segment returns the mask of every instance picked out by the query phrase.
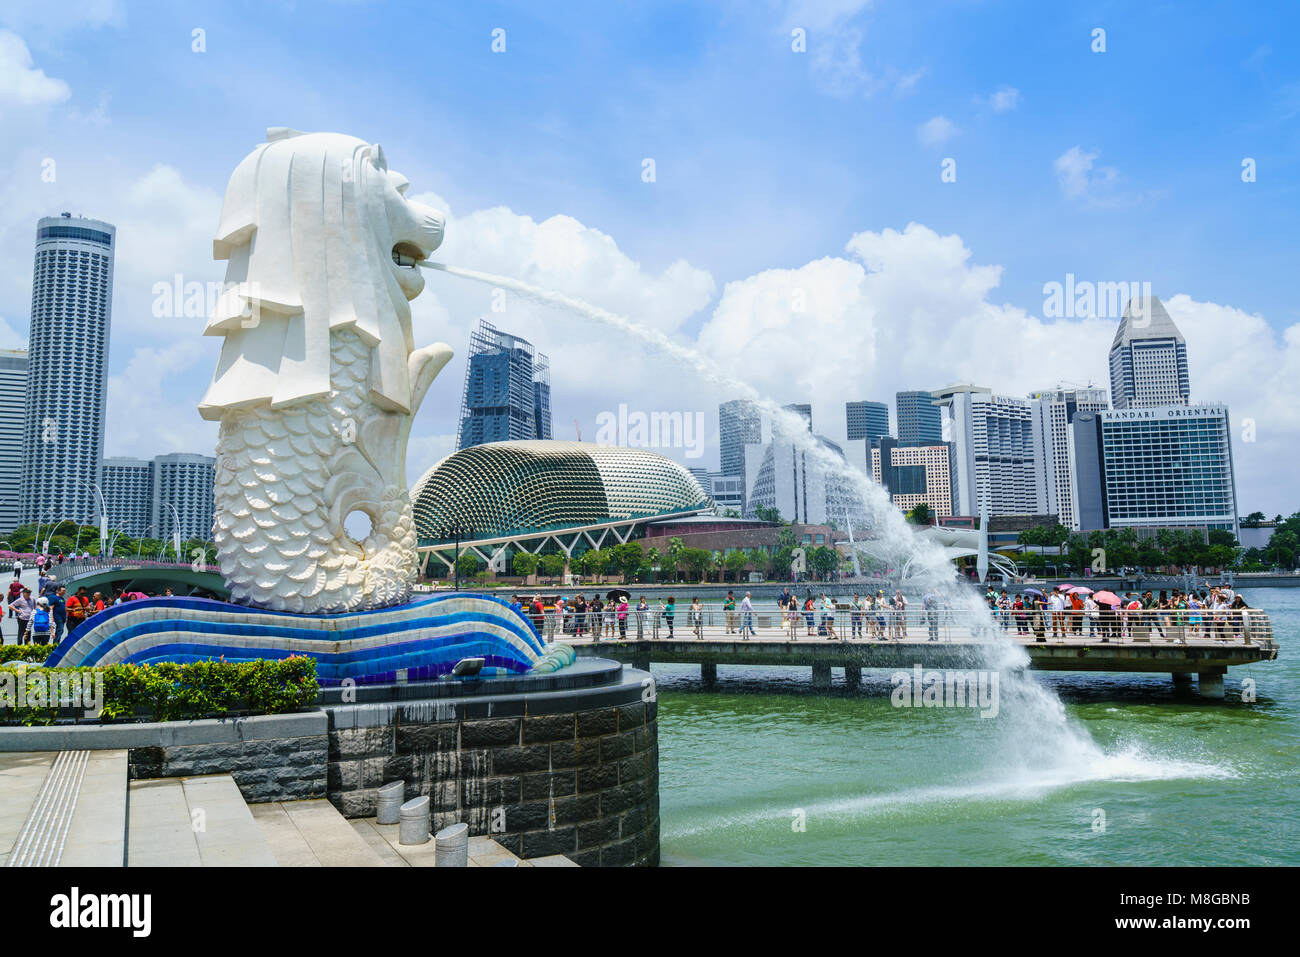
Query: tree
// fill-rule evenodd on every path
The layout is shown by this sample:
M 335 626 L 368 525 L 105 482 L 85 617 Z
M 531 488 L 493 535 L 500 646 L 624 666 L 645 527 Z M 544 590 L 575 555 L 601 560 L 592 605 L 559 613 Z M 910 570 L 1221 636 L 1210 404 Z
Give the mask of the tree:
M 645 566 L 645 556 L 640 546 L 632 542 L 628 542 L 614 546 L 610 551 L 610 562 L 613 568 L 622 574 L 624 584 L 630 584 L 635 576 Z
M 538 563 L 541 573 L 547 577 L 552 578 L 558 578 L 563 575 L 566 563 L 566 557 L 562 554 L 556 553 L 541 555 Z
M 1258 528 L 1266 519 L 1265 514 L 1261 511 L 1255 511 L 1240 520 L 1241 527 L 1252 528 Z
M 933 513 L 929 505 L 923 502 L 918 504 L 907 513 L 907 521 L 913 524 L 920 525 L 930 525 L 933 521 Z
M 649 569 L 657 573 L 661 566 L 661 556 L 659 551 L 656 547 L 651 547 L 646 554 L 646 564 Z
M 516 575 L 526 577 L 535 573 L 538 567 L 539 561 L 538 556 L 525 551 L 520 551 L 515 554 L 512 561 L 512 565 Z
M 835 549 L 825 546 L 817 546 L 808 553 L 807 558 L 810 570 L 825 580 L 839 568 L 840 560 L 839 554 Z
M 795 549 L 798 545 L 798 538 L 793 528 L 786 526 L 777 531 L 776 546 L 778 550 L 784 548 Z
M 580 560 L 584 573 L 595 576 L 599 581 L 609 563 L 609 552 L 601 549 L 590 549 L 585 552 Z
M 463 552 L 456 561 L 456 570 L 458 578 L 471 578 L 484 568 L 484 563 L 472 552 Z
M 771 574 L 774 579 L 787 580 L 791 577 L 791 568 L 793 560 L 793 548 L 787 546 L 778 549 L 771 558 L 770 563 Z
M 747 557 L 744 551 L 739 549 L 735 549 L 726 554 L 723 560 L 726 570 L 732 573 L 735 581 L 740 582 L 740 573 L 744 570 L 748 563 Z
M 747 562 L 752 569 L 766 576 L 770 562 L 770 557 L 765 551 L 759 548 L 753 548 L 747 554 Z
M 681 560 L 686 566 L 693 580 L 702 580 L 706 570 L 712 562 L 712 553 L 705 549 L 690 547 L 682 549 Z
M 783 522 L 779 511 L 776 507 L 768 507 L 759 505 L 754 507 L 755 516 L 761 521 L 773 524 L 779 524 Z
M 685 546 L 680 536 L 675 536 L 670 539 L 667 551 L 667 556 L 673 580 L 677 580 L 678 569 L 681 563 Z

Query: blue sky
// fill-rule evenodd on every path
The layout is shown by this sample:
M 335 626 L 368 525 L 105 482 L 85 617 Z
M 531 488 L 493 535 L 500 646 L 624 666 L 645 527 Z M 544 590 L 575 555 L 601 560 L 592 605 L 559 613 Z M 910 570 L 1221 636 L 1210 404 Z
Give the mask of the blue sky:
M 211 444 L 208 428 L 188 413 L 210 375 L 216 344 L 146 316 L 151 277 L 221 278 L 221 268 L 203 258 L 228 174 L 272 125 L 346 132 L 382 143 L 392 165 L 452 209 L 444 258 L 468 266 L 493 266 L 631 311 L 726 361 L 787 402 L 813 397 L 818 428 L 842 435 L 842 402 L 969 378 L 1014 395 L 1064 379 L 1103 379 L 1112 322 L 1043 318 L 1043 283 L 1078 279 L 1150 282 L 1188 335 L 1194 399 L 1231 401 L 1234 419 L 1255 420 L 1260 436 L 1237 450 L 1241 510 L 1293 511 L 1288 458 L 1300 431 L 1292 363 L 1300 370 L 1300 306 L 1290 283 L 1300 244 L 1300 5 L 955 2 L 470 4 L 388 3 L 166 3 L 89 1 L 79 11 L 19 0 L 0 11 L 0 29 L 19 39 L 29 58 L 0 56 L 0 202 L 0 336 L 25 339 L 34 217 L 67 208 L 143 232 L 117 277 L 108 453 L 146 454 Z M 715 431 L 717 396 L 594 331 L 523 310 L 514 319 L 555 362 L 555 421 L 593 429 L 596 413 L 626 401 L 635 407 L 705 409 Z M 486 291 L 430 289 L 421 326 L 461 351 Z M 425 465 L 446 447 L 463 367 L 454 359 L 420 418 Z M 809 284 L 824 337 L 800 335 L 800 322 L 763 314 L 766 287 Z M 537 265 L 538 250 L 562 248 L 547 231 L 523 235 L 556 216 L 577 222 L 565 235 L 592 265 L 587 274 Z M 58 160 L 58 182 L 44 185 L 31 176 L 45 156 Z M 134 401 L 176 408 L 141 423 Z M 1243 158 L 1256 160 L 1257 182 L 1241 181 Z M 928 292 L 952 288 L 953 298 L 918 306 Z M 940 181 L 943 159 L 956 161 L 957 182 Z M 493 29 L 505 29 L 506 52 L 491 52 Z M 807 52 L 791 50 L 794 29 L 806 30 Z M 205 30 L 206 52 L 192 52 L 193 29 Z M 1105 29 L 1105 53 L 1092 52 L 1094 29 Z M 655 182 L 642 182 L 643 159 L 654 158 Z

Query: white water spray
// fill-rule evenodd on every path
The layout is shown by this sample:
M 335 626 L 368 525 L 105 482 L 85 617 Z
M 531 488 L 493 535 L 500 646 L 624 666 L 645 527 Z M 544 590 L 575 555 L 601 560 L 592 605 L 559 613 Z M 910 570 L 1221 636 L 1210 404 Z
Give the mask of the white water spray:
M 748 399 L 769 416 L 783 434 L 822 469 L 849 482 L 875 518 L 875 539 L 870 553 L 899 569 L 911 557 L 912 581 L 928 591 L 942 591 L 952 597 L 954 606 L 972 626 L 979 658 L 968 666 L 1002 672 L 1000 714 L 1011 720 L 988 722 L 997 726 L 989 757 L 1001 766 L 997 773 L 1047 775 L 1065 780 L 1105 778 L 1111 774 L 1110 763 L 1117 760 L 1131 761 L 1131 756 L 1107 756 L 1081 727 L 1069 720 L 1060 698 L 1028 675 L 1029 655 L 1011 640 L 1001 636 L 986 606 L 973 589 L 958 585 L 954 567 L 937 545 L 916 536 L 885 490 L 861 470 L 822 445 L 801 416 L 785 409 L 721 368 L 708 357 L 630 319 L 575 298 L 508 277 L 432 262 L 419 262 L 421 266 L 511 291 L 530 301 L 581 316 L 635 338 L 729 394 Z M 977 632 L 989 637 L 980 641 Z

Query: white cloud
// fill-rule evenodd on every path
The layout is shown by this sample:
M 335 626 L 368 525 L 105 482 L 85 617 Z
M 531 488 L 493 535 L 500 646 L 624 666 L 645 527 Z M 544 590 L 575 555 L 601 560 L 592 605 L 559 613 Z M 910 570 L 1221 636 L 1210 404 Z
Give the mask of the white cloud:
M 20 334 L 6 321 L 4 317 L 0 316 L 0 349 L 26 349 L 26 339 Z
M 938 115 L 919 125 L 917 129 L 918 140 L 924 145 L 931 146 L 937 146 L 941 145 L 956 135 L 959 129 L 945 116 Z
M 21 37 L 7 30 L 0 30 L 0 106 L 39 107 L 60 103 L 68 99 L 71 91 L 67 83 L 62 80 L 47 76 L 43 70 L 35 67 L 30 51 Z
M 1047 320 L 994 298 L 1002 268 L 971 263 L 971 252 L 957 235 L 943 236 L 915 222 L 903 229 L 859 232 L 846 245 L 847 256 L 820 259 L 794 269 L 769 270 L 726 285 L 716 309 L 701 331 L 699 346 L 723 366 L 779 402 L 811 401 L 816 429 L 835 439 L 844 437 L 843 402 L 865 398 L 888 401 L 897 390 L 933 389 L 955 381 L 973 382 L 1007 395 L 1020 395 L 1067 380 L 1108 384 L 1107 353 L 1115 328 L 1112 320 Z M 1229 307 L 1174 295 L 1164 301 L 1187 339 L 1194 401 L 1227 401 L 1231 409 L 1238 490 L 1242 507 L 1249 512 L 1256 502 L 1268 513 L 1290 509 L 1291 485 L 1286 466 L 1300 435 L 1300 323 L 1276 334 L 1264 318 Z M 1257 441 L 1241 441 L 1247 418 L 1255 420 Z M 1273 357 L 1264 370 L 1260 355 Z
M 1119 171 L 1112 167 L 1093 167 L 1100 152 L 1085 152 L 1078 146 L 1073 146 L 1054 161 L 1054 170 L 1062 193 L 1069 199 L 1081 199 L 1100 204 L 1117 202 L 1118 198 L 1113 193 L 1113 189 L 1120 181 Z
M 118 0 L 79 0 L 72 4 L 57 4 L 42 0 L 6 0 L 0 8 L 0 25 L 25 33 L 58 36 L 76 29 L 124 25 L 126 19 L 124 5 Z
M 1020 92 L 1015 88 L 1005 84 L 995 92 L 986 98 L 977 97 L 977 101 L 988 105 L 997 113 L 1009 112 L 1017 108 L 1020 101 Z

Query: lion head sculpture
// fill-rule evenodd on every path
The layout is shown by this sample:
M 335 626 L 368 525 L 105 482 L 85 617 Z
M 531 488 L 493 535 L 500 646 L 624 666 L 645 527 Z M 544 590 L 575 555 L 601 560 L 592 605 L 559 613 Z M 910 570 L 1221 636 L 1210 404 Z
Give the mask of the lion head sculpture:
M 228 261 L 225 291 L 209 318 L 204 334 L 225 337 L 213 381 L 198 409 L 205 419 L 219 419 L 228 411 L 268 403 L 272 409 L 329 394 L 331 331 L 351 330 L 371 349 L 370 399 L 379 409 L 409 414 L 414 406 L 408 361 L 414 348 L 409 302 L 423 289 L 423 275 L 413 267 L 441 244 L 445 217 L 435 209 L 406 199 L 407 179 L 388 169 L 381 146 L 342 134 L 298 132 L 277 128 L 235 170 L 229 182 L 214 245 L 214 258 Z

